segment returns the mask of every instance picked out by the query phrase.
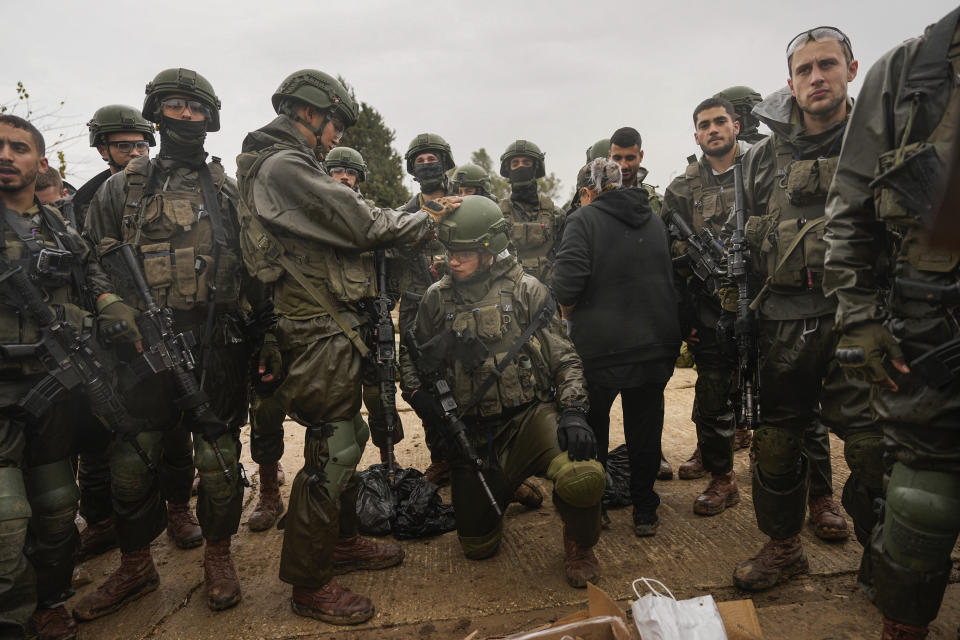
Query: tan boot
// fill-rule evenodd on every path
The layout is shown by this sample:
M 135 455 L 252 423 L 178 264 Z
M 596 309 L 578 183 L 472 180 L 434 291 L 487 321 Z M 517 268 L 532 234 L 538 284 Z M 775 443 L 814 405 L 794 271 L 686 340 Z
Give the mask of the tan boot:
M 332 579 L 320 588 L 312 588 L 294 586 L 291 601 L 291 608 L 297 615 L 318 619 L 331 624 L 342 625 L 350 625 L 359 624 L 368 620 L 373 616 L 374 608 L 369 598 L 352 592 Z
M 581 547 L 568 533 L 564 527 L 564 565 L 566 581 L 574 588 L 586 588 L 587 582 L 597 584 L 600 578 L 600 567 L 592 547 Z
M 247 523 L 251 531 L 263 531 L 272 527 L 283 512 L 284 504 L 279 492 L 278 464 L 271 465 L 261 465 L 259 470 L 260 482 L 260 496 L 257 504 Z
M 751 430 L 744 427 L 737 427 L 735 432 L 734 441 L 734 451 L 740 450 L 748 447 L 752 444 L 753 434 Z
M 172 538 L 178 548 L 183 549 L 195 548 L 202 544 L 202 530 L 188 503 L 181 504 L 167 503 L 168 517 L 167 534 Z
M 29 637 L 34 637 L 38 640 L 74 640 L 79 636 L 76 622 L 63 605 L 51 608 L 37 608 L 31 617 L 29 623 L 29 629 L 34 635 Z
M 543 502 L 543 495 L 539 488 L 529 480 L 525 480 L 517 489 L 513 496 L 512 501 L 518 503 L 531 510 L 539 508 Z
M 756 555 L 738 565 L 733 574 L 734 583 L 738 588 L 749 591 L 759 591 L 768 589 L 795 575 L 809 570 L 808 560 L 803 550 L 799 535 L 784 539 L 772 539 L 764 545 Z
M 816 536 L 821 539 L 830 541 L 845 540 L 849 537 L 849 528 L 840 508 L 833 499 L 831 495 L 824 495 L 809 498 L 809 520 L 813 526 Z
M 241 599 L 241 591 L 238 577 L 231 558 L 230 549 L 231 538 L 215 541 L 207 540 L 204 550 L 204 579 L 207 590 L 207 603 L 209 608 L 215 611 L 229 608 L 237 604 Z
M 707 470 L 703 467 L 700 448 L 698 446 L 693 453 L 690 458 L 681 465 L 678 470 L 678 477 L 683 480 L 698 479 L 707 475 Z
M 121 552 L 121 563 L 119 568 L 112 574 L 93 592 L 82 598 L 73 609 L 74 617 L 82 621 L 92 620 L 111 613 L 119 609 L 129 602 L 133 601 L 156 589 L 160 579 L 151 556 L 149 546 L 139 550 L 128 552 Z
M 401 563 L 405 555 L 401 546 L 394 543 L 379 543 L 357 535 L 347 538 L 338 538 L 333 557 L 333 575 L 340 575 L 359 570 L 372 570 L 383 569 L 395 566 Z
M 101 554 L 118 546 L 117 533 L 114 519 L 110 517 L 95 523 L 89 523 L 80 533 L 80 544 L 75 556 L 76 560 L 81 561 Z
M 449 483 L 450 479 L 450 475 L 448 463 L 444 460 L 436 462 L 432 462 L 426 470 L 424 474 L 426 481 L 436 485 L 439 487 Z
M 741 500 L 733 470 L 725 474 L 713 474 L 707 489 L 695 499 L 693 510 L 696 514 L 708 516 L 719 514 L 727 508 L 735 505 Z
M 929 632 L 928 625 L 917 626 L 900 623 L 890 620 L 884 616 L 882 619 L 883 625 L 881 640 L 922 640 L 926 638 Z
M 673 471 L 672 467 L 661 453 L 661 457 L 659 469 L 657 477 L 658 480 L 673 480 Z

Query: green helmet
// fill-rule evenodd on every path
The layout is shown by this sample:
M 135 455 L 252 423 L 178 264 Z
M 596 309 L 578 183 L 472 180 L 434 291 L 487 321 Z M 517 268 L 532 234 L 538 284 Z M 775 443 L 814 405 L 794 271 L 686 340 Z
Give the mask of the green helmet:
M 161 122 L 161 111 L 160 102 L 164 96 L 172 94 L 180 94 L 188 96 L 201 102 L 209 109 L 209 119 L 207 123 L 207 131 L 214 132 L 220 130 L 220 115 L 221 103 L 209 81 L 201 75 L 191 70 L 183 68 L 170 68 L 162 71 L 150 82 L 146 86 L 145 90 L 146 96 L 141 115 L 148 120 L 157 123 Z
M 500 158 L 501 164 L 500 171 L 500 175 L 505 178 L 509 178 L 509 163 L 512 158 L 517 157 L 528 157 L 534 159 L 535 173 L 535 177 L 540 178 L 545 176 L 545 168 L 544 159 L 545 155 L 536 144 L 525 140 L 517 140 L 510 144 Z
M 500 207 L 489 198 L 479 195 L 464 196 L 461 206 L 444 219 L 438 226 L 437 237 L 448 250 L 480 250 L 496 255 L 507 248 L 510 224 L 504 217 Z
M 358 181 L 363 183 L 367 170 L 367 166 L 361 154 L 357 151 L 348 147 L 334 147 L 325 157 L 325 162 L 328 169 L 339 168 L 352 168 L 359 172 Z
M 295 98 L 319 109 L 333 111 L 348 127 L 355 124 L 358 116 L 358 108 L 355 100 L 339 80 L 323 72 L 313 69 L 304 69 L 295 72 L 286 77 L 272 96 L 272 104 L 275 111 L 279 114 L 282 100 L 286 97 Z
M 455 188 L 464 187 L 475 187 L 481 195 L 489 194 L 492 190 L 490 179 L 488 173 L 481 167 L 472 163 L 466 163 L 456 168 L 453 175 L 452 182 Z
M 448 171 L 456 167 L 452 155 L 450 146 L 440 135 L 429 133 L 421 133 L 412 140 L 404 157 L 406 162 L 407 172 L 412 175 L 416 157 L 423 153 L 432 152 L 438 156 L 442 164 L 442 168 L 444 172 Z
M 115 104 L 102 107 L 96 111 L 88 123 L 90 146 L 94 147 L 106 143 L 105 134 L 123 132 L 141 132 L 152 147 L 156 144 L 154 133 L 154 125 L 142 117 L 140 112 L 134 107 L 120 104 Z
M 762 97 L 759 92 L 747 86 L 734 86 L 723 90 L 713 97 L 725 99 L 734 105 L 735 110 L 741 121 L 741 136 L 749 131 L 754 131 L 759 127 L 760 123 L 758 119 L 752 115 L 752 111 L 753 107 L 762 102 Z
M 610 138 L 604 138 L 596 142 L 586 150 L 587 163 L 589 163 L 593 160 L 599 158 L 604 158 L 608 157 L 611 144 Z

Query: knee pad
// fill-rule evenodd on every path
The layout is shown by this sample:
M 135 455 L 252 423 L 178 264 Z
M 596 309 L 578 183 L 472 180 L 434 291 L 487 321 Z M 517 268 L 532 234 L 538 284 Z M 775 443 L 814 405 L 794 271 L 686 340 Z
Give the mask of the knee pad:
M 802 435 L 786 429 L 766 425 L 762 425 L 755 430 L 754 443 L 756 458 L 756 466 L 764 476 L 771 479 L 780 478 L 795 478 L 800 472 L 800 463 L 803 441 Z
M 949 560 L 960 526 L 960 475 L 942 472 L 913 469 L 901 463 L 895 463 L 887 489 L 884 524 L 884 549 L 894 562 L 913 570 L 936 570 Z
M 360 451 L 361 456 L 370 437 L 370 428 L 367 422 L 363 420 L 362 415 L 358 412 L 354 418 L 355 438 Z M 359 463 L 359 456 L 356 462 Z
M 458 539 L 465 556 L 469 559 L 476 560 L 480 560 L 491 557 L 497 553 L 502 537 L 502 521 L 498 521 L 494 529 L 487 534 L 480 536 L 466 536 L 458 534 Z
M 353 475 L 362 455 L 362 447 L 358 440 L 357 417 L 352 420 L 335 422 L 329 425 L 334 429 L 328 437 L 329 458 L 323 469 L 326 479 L 323 485 L 332 499 L 337 501 Z M 369 436 L 369 431 L 365 428 L 364 432 Z M 362 419 L 358 421 L 365 427 Z M 364 437 L 363 444 L 367 441 Z
M 598 504 L 601 500 L 605 486 L 605 475 L 603 467 L 597 460 L 575 461 L 570 460 L 568 454 L 564 452 L 553 459 L 548 467 L 547 476 L 554 480 L 554 489 L 558 497 L 574 507 L 583 508 Z
M 154 483 L 151 472 L 130 444 L 118 439 L 114 444 L 110 459 L 111 485 L 112 495 L 121 502 L 135 502 L 141 500 L 151 489 Z M 162 433 L 157 431 L 144 431 L 136 436 L 138 443 L 153 461 L 158 461 L 160 454 L 159 447 L 162 437 Z
M 10 576 L 20 559 L 24 545 L 29 520 L 32 514 L 31 506 L 27 498 L 27 493 L 21 470 L 16 467 L 0 467 L 0 576 Z
M 65 459 L 28 469 L 24 479 L 33 514 L 30 522 L 40 537 L 57 537 L 69 533 L 70 529 L 75 528 L 74 519 L 79 499 L 79 490 L 75 481 L 71 461 Z
M 848 436 L 844 443 L 844 456 L 851 473 L 856 475 L 861 483 L 867 488 L 875 490 L 882 490 L 882 485 L 884 469 L 883 460 L 884 447 L 882 434 L 878 432 L 867 432 L 865 433 L 855 433 Z
M 207 440 L 199 436 L 194 440 L 194 463 L 199 474 L 205 495 L 214 500 L 228 500 L 233 494 L 238 479 L 238 467 L 235 441 L 232 433 L 225 433 L 218 437 L 216 441 L 224 461 L 234 480 L 234 485 L 228 484 L 213 447 Z

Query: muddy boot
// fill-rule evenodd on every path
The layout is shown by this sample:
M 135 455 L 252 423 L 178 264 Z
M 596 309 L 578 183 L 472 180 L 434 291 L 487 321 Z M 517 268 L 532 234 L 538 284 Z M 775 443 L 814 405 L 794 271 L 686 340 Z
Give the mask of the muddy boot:
M 712 516 L 720 513 L 728 507 L 736 505 L 741 499 L 733 470 L 725 474 L 713 474 L 707 489 L 694 500 L 693 511 L 699 515 Z
M 733 574 L 734 583 L 738 588 L 749 591 L 759 591 L 768 589 L 795 575 L 809 570 L 808 560 L 803 550 L 799 535 L 784 539 L 772 539 L 766 543 L 756 555 L 738 565 Z
M 260 496 L 257 504 L 247 523 L 251 531 L 263 531 L 272 527 L 283 511 L 284 505 L 279 492 L 279 481 L 278 464 L 271 465 L 261 465 L 259 470 L 260 482 Z
M 441 460 L 436 462 L 432 462 L 430 466 L 426 470 L 424 475 L 426 481 L 436 485 L 439 487 L 449 483 L 450 477 L 449 466 L 445 460 Z
M 586 588 L 587 581 L 597 585 L 600 577 L 600 567 L 592 547 L 583 547 L 577 544 L 573 537 L 569 536 L 565 527 L 563 540 L 564 548 L 564 565 L 566 581 L 574 588 Z
M 159 582 L 159 576 L 155 568 L 150 552 L 149 545 L 139 550 L 128 552 L 121 552 L 121 563 L 119 568 L 112 574 L 93 592 L 82 598 L 75 606 L 73 610 L 74 617 L 82 621 L 92 620 L 111 613 L 119 609 L 129 602 L 133 601 L 155 590 Z
M 673 470 L 669 462 L 665 458 L 661 453 L 661 457 L 659 469 L 657 477 L 658 480 L 673 480 Z
M 85 565 L 79 564 L 75 566 L 72 574 L 71 583 L 72 588 L 76 589 L 82 586 L 84 586 L 93 582 L 93 580 Z
M 369 598 L 352 592 L 332 579 L 325 585 L 316 589 L 294 586 L 291 601 L 291 608 L 297 615 L 318 619 L 331 624 L 342 625 L 350 625 L 359 624 L 368 620 L 373 616 L 374 608 Z
M 78 562 L 104 553 L 118 545 L 117 533 L 114 519 L 110 517 L 95 523 L 89 523 L 80 534 L 80 544 L 75 556 Z
M 698 479 L 707 475 L 707 470 L 703 467 L 701 453 L 698 445 L 690 458 L 681 465 L 678 470 L 678 477 L 683 480 Z
M 38 640 L 74 640 L 79 636 L 76 622 L 63 605 L 52 608 L 37 608 L 31 617 L 27 629 L 34 634 L 26 637 L 34 637 Z
M 917 626 L 900 623 L 890 620 L 884 616 L 882 619 L 883 625 L 881 640 L 922 640 L 928 636 L 928 625 Z
M 167 534 L 172 538 L 178 548 L 183 549 L 195 548 L 202 544 L 202 531 L 197 520 L 190 507 L 189 503 L 180 504 L 168 503 L 167 507 L 168 515 Z
M 537 486 L 528 480 L 525 480 L 517 489 L 513 495 L 512 502 L 516 502 L 531 510 L 539 508 L 542 504 L 543 500 L 543 495 Z
M 215 541 L 207 540 L 204 550 L 204 580 L 207 590 L 207 604 L 210 609 L 216 611 L 229 608 L 237 604 L 241 598 L 241 591 L 238 577 L 231 558 L 230 549 L 231 538 Z
M 823 540 L 846 540 L 849 536 L 849 529 L 840 509 L 830 494 L 809 498 L 809 520 L 813 526 L 816 536 Z
M 735 431 L 733 448 L 734 446 L 734 451 L 740 450 L 748 447 L 752 444 L 753 436 L 752 431 L 745 427 L 738 427 Z
M 359 570 L 374 570 L 392 567 L 401 563 L 405 554 L 403 550 L 399 545 L 392 543 L 380 543 L 364 538 L 358 535 L 347 538 L 338 538 L 333 557 L 333 575 L 340 575 Z

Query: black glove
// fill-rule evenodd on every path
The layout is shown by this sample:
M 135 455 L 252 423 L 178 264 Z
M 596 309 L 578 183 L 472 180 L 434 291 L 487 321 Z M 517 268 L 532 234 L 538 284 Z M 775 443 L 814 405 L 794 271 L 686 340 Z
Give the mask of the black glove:
M 588 460 L 597 458 L 597 441 L 594 433 L 588 424 L 582 411 L 575 409 L 564 409 L 559 420 L 557 434 L 560 448 L 568 452 L 570 460 Z
M 271 395 L 281 384 L 283 377 L 283 366 L 282 357 L 276 336 L 269 332 L 264 335 L 262 345 L 257 358 L 252 382 L 254 390 L 261 396 Z
M 405 393 L 403 397 L 414 410 L 418 417 L 426 424 L 430 426 L 434 426 L 440 424 L 443 419 L 443 411 L 437 399 L 425 388 L 421 387 L 408 397 Z

